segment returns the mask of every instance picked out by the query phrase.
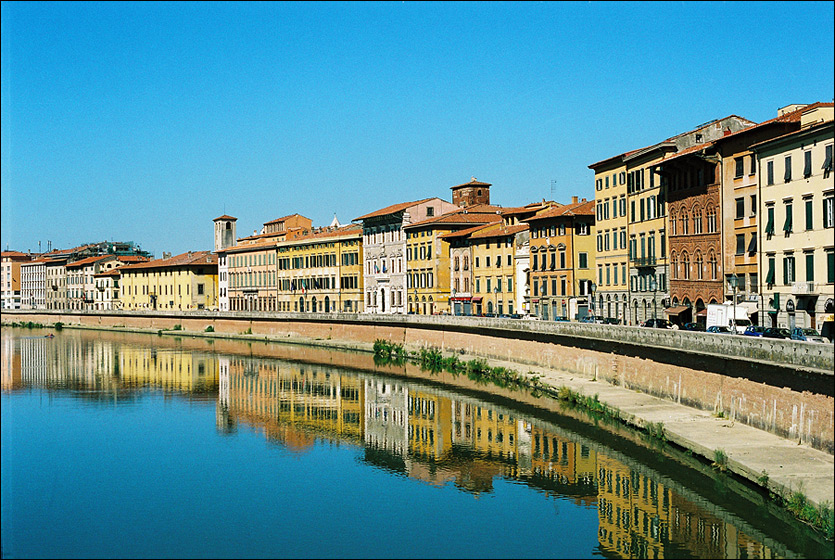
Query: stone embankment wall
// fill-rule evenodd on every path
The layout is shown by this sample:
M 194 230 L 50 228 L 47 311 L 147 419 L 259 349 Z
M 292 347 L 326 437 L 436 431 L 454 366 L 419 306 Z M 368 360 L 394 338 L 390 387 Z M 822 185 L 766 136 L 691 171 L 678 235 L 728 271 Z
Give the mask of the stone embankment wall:
M 522 373 L 526 364 L 543 366 L 637 390 L 689 406 L 720 413 L 732 419 L 834 453 L 835 410 L 833 405 L 835 350 L 832 345 L 608 325 L 544 322 L 523 320 L 440 316 L 379 316 L 348 314 L 262 314 L 231 312 L 205 312 L 182 314 L 170 312 L 12 312 L 4 312 L 3 321 L 31 321 L 49 325 L 57 323 L 103 328 L 157 330 L 180 326 L 184 331 L 203 332 L 210 325 L 216 335 L 238 335 L 251 332 L 253 338 L 331 341 L 336 345 L 368 349 L 378 338 L 414 347 L 432 347 L 451 352 L 517 362 Z

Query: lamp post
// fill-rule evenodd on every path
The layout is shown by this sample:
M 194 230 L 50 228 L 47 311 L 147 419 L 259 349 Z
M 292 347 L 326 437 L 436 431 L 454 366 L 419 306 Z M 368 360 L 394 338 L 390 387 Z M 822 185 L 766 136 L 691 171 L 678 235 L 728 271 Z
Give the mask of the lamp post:
M 590 303 L 589 308 L 591 311 L 592 318 L 595 316 L 595 304 L 594 293 L 596 289 L 594 282 L 589 282 L 588 286 L 590 294 Z
M 738 282 L 738 277 L 734 272 L 730 277 L 729 281 L 733 290 L 733 318 L 731 322 L 732 328 L 732 334 L 737 334 L 736 327 L 736 305 Z
M 652 288 L 653 292 L 653 320 L 657 319 L 657 280 L 654 275 L 650 280 L 650 284 Z
M 498 286 L 494 286 L 494 304 L 496 307 L 494 315 L 498 318 L 498 294 L 499 288 Z
M 417 287 L 415 287 L 414 294 L 414 304 L 415 314 L 419 314 L 418 299 L 418 292 Z
M 455 288 L 451 288 L 451 297 L 449 302 L 450 310 L 450 314 L 452 315 L 456 315 L 454 306 L 455 304 L 454 300 L 457 292 Z

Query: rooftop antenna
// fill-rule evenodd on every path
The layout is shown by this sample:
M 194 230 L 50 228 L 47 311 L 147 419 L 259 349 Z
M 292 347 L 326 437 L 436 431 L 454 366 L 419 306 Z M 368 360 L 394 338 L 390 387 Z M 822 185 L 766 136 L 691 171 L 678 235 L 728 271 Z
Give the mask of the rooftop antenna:
M 554 199 L 556 184 L 556 180 L 551 180 L 550 183 L 551 187 L 550 185 L 551 198 L 552 200 Z

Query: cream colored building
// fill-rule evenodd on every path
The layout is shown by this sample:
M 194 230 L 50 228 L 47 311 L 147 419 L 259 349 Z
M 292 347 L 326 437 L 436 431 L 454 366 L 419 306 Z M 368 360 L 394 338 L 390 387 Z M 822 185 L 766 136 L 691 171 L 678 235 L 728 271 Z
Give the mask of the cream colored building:
M 792 328 L 796 326 L 816 328 L 832 338 L 832 316 L 835 311 L 835 249 L 833 205 L 833 140 L 835 129 L 833 125 L 833 103 L 817 103 L 803 110 L 799 130 L 750 147 L 757 156 L 759 164 L 760 247 L 759 275 L 762 280 L 762 304 L 769 316 L 766 325 Z
M 21 263 L 20 271 L 21 279 L 21 309 L 46 309 L 46 259 L 39 258 L 28 262 Z

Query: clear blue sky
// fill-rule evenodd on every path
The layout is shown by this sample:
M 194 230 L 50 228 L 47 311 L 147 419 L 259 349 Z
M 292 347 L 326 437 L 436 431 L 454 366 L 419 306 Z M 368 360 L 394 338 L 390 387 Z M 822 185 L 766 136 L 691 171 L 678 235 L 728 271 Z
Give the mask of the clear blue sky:
M 391 204 L 433 196 L 451 200 L 451 186 L 476 178 L 492 183 L 492 203 L 513 207 L 545 198 L 565 202 L 572 196 L 594 197 L 592 163 L 663 139 L 732 113 L 759 122 L 775 116 L 779 106 L 833 100 L 833 2 L 459 3 L 42 3 L 2 2 L 2 248 L 22 251 L 73 246 L 98 240 L 132 240 L 156 254 L 213 249 L 213 219 L 225 213 L 238 218 L 238 236 L 245 236 L 272 219 L 297 212 L 327 226 L 335 212 L 342 223 Z

